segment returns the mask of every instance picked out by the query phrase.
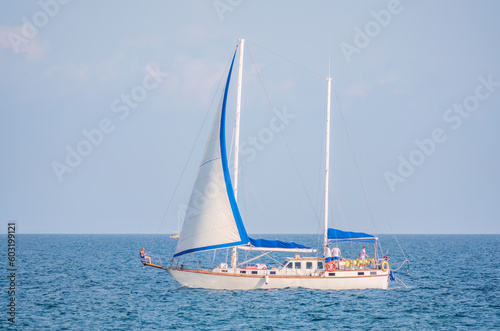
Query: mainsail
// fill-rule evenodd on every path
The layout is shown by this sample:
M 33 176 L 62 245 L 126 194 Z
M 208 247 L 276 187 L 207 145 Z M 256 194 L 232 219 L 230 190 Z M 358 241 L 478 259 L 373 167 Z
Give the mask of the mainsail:
M 226 105 L 230 80 L 236 53 L 235 50 L 229 71 L 224 91 L 216 114 L 194 186 L 186 212 L 180 238 L 173 257 L 177 257 L 188 253 L 237 246 L 242 249 L 279 250 L 304 251 L 311 252 L 316 250 L 299 244 L 273 240 L 255 239 L 249 238 L 243 223 L 236 200 L 229 172 L 226 148 L 225 128 Z
M 236 52 L 235 50 L 226 83 L 224 92 L 213 123 L 209 139 L 206 145 L 205 150 L 187 209 L 185 219 L 181 233 L 182 233 L 175 252 L 174 257 L 193 252 L 249 244 L 249 239 L 242 221 L 235 197 L 229 172 L 226 149 L 225 132 L 225 119 L 227 96 Z

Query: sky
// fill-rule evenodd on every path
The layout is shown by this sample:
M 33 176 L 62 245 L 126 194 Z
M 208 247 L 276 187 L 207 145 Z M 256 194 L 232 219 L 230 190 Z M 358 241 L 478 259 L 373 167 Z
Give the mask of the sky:
M 220 85 L 239 39 L 245 38 L 240 146 L 240 173 L 238 199 L 248 233 L 320 233 L 323 226 L 323 213 L 327 76 L 333 77 L 330 170 L 329 225 L 345 230 L 405 234 L 500 234 L 500 152 L 499 147 L 500 55 L 500 4 L 496 1 L 266 1 L 227 0 L 203 1 L 96 1 L 42 0 L 21 2 L 2 2 L 0 15 L 0 218 L 4 234 L 10 221 L 16 221 L 19 233 L 171 233 L 177 231 L 177 211 L 185 211 L 221 91 Z M 232 84 L 228 104 L 228 123 L 234 123 L 235 88 Z

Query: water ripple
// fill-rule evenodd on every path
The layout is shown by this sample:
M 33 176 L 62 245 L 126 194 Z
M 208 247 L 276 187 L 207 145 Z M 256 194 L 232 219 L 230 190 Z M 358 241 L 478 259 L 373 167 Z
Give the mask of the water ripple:
M 104 235 L 23 235 L 19 250 L 18 301 L 18 326 L 24 330 L 225 330 L 296 330 L 353 329 L 500 329 L 500 296 L 499 291 L 500 269 L 500 235 L 478 236 L 400 236 L 399 239 L 411 261 L 411 275 L 406 275 L 403 268 L 397 274 L 410 288 L 392 287 L 387 290 L 322 291 L 291 288 L 282 290 L 233 291 L 182 288 L 163 270 L 143 267 L 138 258 L 138 250 L 143 246 L 164 251 L 170 257 L 175 241 L 162 236 Z M 388 236 L 380 236 L 386 247 L 397 253 L 397 246 L 391 246 Z M 393 252 L 392 260 L 403 258 Z M 295 241 L 304 243 L 304 237 L 298 237 Z M 6 324 L 4 317 L 0 328 Z

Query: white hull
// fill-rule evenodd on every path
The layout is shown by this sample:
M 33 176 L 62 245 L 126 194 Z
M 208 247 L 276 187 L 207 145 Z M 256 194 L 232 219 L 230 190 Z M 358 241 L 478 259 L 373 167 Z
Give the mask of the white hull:
M 350 289 L 387 289 L 389 272 L 387 271 L 377 270 L 374 275 L 370 275 L 370 270 L 338 270 L 334 272 L 335 276 L 297 276 L 275 275 L 267 275 L 267 285 L 266 282 L 266 275 L 243 275 L 232 273 L 220 273 L 206 270 L 174 269 L 166 269 L 182 286 L 197 288 L 239 290 L 266 289 L 278 289 L 294 287 L 298 287 L 312 289 L 335 290 Z M 364 272 L 366 275 L 358 275 L 358 272 Z M 328 271 L 325 275 L 329 275 Z

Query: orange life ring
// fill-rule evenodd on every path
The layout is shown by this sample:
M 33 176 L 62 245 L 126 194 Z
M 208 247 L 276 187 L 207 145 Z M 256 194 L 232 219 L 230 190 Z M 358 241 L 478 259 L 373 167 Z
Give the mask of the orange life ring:
M 336 269 L 336 264 L 332 261 L 331 261 L 327 263 L 326 266 L 326 270 L 329 271 L 329 272 L 337 270 Z
M 383 261 L 381 267 L 382 271 L 384 271 L 384 272 L 389 270 L 389 263 L 387 261 Z

